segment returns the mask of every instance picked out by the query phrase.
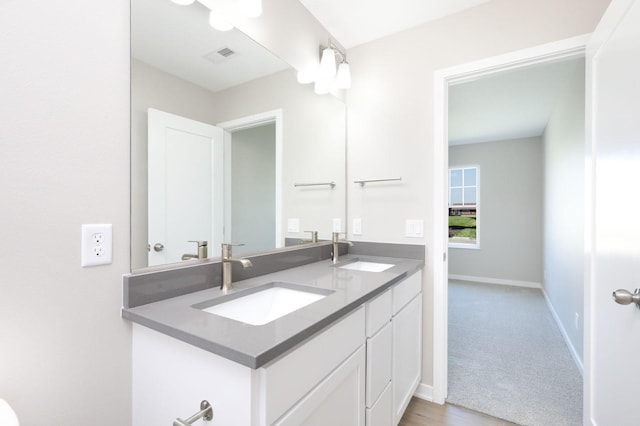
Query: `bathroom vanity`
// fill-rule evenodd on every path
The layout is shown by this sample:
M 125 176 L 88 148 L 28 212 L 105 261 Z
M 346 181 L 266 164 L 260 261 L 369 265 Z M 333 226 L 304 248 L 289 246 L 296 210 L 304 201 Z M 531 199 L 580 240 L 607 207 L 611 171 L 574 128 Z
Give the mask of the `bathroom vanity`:
M 184 419 L 199 411 L 201 401 L 207 400 L 213 408 L 212 425 L 397 425 L 420 380 L 421 366 L 421 260 L 347 255 L 335 266 L 327 259 L 235 282 L 233 291 L 225 295 L 217 288 L 210 288 L 123 309 L 123 316 L 133 321 L 133 425 L 169 424 L 176 418 Z M 278 306 L 280 296 L 289 304 L 288 292 L 310 293 L 313 298 L 307 305 L 289 313 L 257 313 L 259 305 Z M 231 313 L 216 309 L 230 302 Z M 263 298 L 272 293 L 274 297 L 270 302 Z M 259 303 L 248 308 L 256 296 Z

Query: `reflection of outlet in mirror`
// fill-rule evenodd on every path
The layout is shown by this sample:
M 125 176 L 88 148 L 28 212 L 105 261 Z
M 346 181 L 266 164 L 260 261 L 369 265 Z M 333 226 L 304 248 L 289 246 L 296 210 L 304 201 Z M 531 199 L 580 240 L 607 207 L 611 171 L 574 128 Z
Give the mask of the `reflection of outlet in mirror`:
M 295 233 L 300 232 L 299 219 L 297 218 L 289 218 L 287 224 L 287 231 L 290 232 Z
M 81 251 L 81 266 L 85 267 L 112 263 L 112 224 L 82 224 Z
M 362 233 L 362 219 L 360 218 L 354 218 L 353 221 L 353 227 L 352 234 L 355 235 L 361 235 Z

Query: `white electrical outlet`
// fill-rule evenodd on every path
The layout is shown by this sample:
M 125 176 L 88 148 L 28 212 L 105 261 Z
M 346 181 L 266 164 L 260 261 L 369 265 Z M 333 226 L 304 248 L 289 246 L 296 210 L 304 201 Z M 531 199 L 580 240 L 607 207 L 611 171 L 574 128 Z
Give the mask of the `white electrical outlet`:
M 333 233 L 334 232 L 342 232 L 341 221 L 341 219 L 339 218 L 334 218 L 332 224 Z
M 355 235 L 362 235 L 362 219 L 360 218 L 354 218 L 353 221 L 353 225 L 352 234 Z
M 81 266 L 85 267 L 112 263 L 112 224 L 82 224 L 81 249 Z

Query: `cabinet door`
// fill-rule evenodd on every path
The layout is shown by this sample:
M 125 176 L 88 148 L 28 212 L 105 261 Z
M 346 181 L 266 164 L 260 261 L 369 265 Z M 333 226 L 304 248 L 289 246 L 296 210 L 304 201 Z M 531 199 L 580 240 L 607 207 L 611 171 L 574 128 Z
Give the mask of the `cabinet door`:
M 422 322 L 421 301 L 421 292 L 395 315 L 392 320 L 393 334 L 393 357 L 392 396 L 393 402 L 394 424 L 399 422 L 420 380 L 421 374 L 421 326 Z
M 392 393 L 391 384 L 389 383 L 384 390 L 381 395 L 372 407 L 366 409 L 366 426 L 393 426 L 392 399 Z
M 367 368 L 366 403 L 367 407 L 371 408 L 384 390 L 391 380 L 392 372 L 392 327 L 391 322 L 387 322 L 387 325 L 382 328 L 377 334 L 367 340 Z
M 342 426 L 365 426 L 365 349 L 364 344 L 351 356 L 280 419 L 273 425 L 288 426 L 326 426 L 331 425 Z

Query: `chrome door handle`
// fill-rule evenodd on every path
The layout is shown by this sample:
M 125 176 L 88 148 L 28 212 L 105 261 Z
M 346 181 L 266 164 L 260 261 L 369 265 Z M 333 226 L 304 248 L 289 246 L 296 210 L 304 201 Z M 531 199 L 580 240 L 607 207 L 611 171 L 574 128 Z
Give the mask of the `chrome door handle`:
M 160 243 L 155 243 L 153 249 L 154 247 L 154 251 L 159 252 L 163 251 L 164 247 L 164 245 Z
M 201 419 L 208 421 L 212 420 L 213 416 L 213 410 L 210 404 L 207 400 L 203 400 L 200 405 L 200 411 L 192 416 L 185 420 L 178 418 L 173 422 L 173 426 L 190 426 L 198 420 Z
M 626 305 L 634 303 L 639 310 L 640 308 L 640 289 L 636 289 L 634 293 L 632 293 L 627 290 L 623 289 L 615 290 L 612 295 L 615 302 L 622 305 Z

